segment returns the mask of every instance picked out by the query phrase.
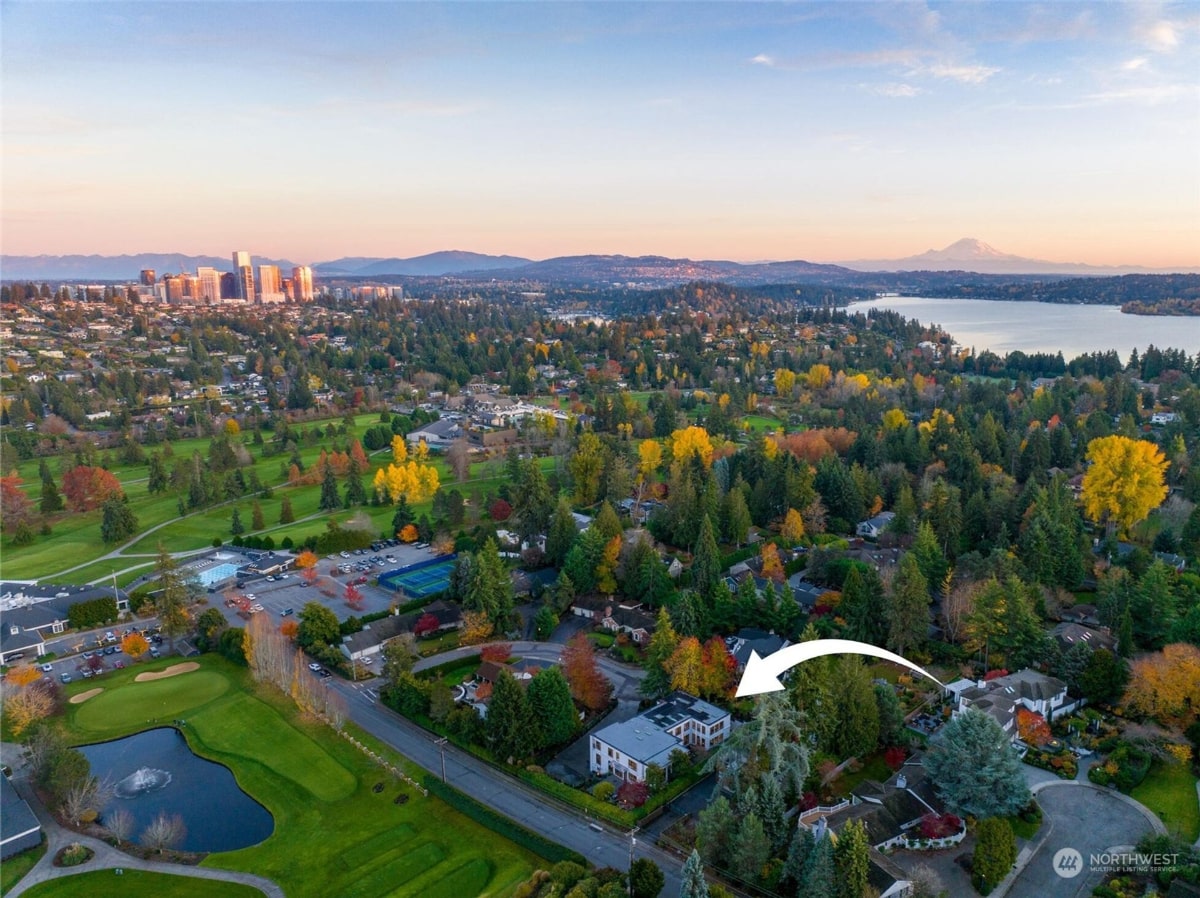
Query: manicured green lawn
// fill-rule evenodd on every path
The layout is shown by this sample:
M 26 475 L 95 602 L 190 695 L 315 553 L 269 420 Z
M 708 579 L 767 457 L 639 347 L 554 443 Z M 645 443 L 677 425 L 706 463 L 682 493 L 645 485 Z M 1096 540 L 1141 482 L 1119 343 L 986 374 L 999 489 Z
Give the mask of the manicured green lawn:
M 101 680 L 68 685 L 68 696 L 102 684 L 106 692 L 66 711 L 69 730 L 79 743 L 123 735 L 181 718 L 186 721 L 183 731 L 196 753 L 229 766 L 240 786 L 270 810 L 276 824 L 273 836 L 257 846 L 208 856 L 206 866 L 247 871 L 272 878 L 291 896 L 440 896 L 444 898 L 507 895 L 543 861 L 432 797 L 427 798 L 393 778 L 325 724 L 301 718 L 285 695 L 254 685 L 246 671 L 214 656 L 203 656 L 200 670 L 161 680 L 137 683 L 133 673 L 165 667 L 165 660 L 108 674 Z M 404 805 L 393 802 L 401 792 L 410 796 Z
M 865 758 L 862 769 L 855 772 L 844 773 L 837 782 L 837 786 L 844 794 L 848 794 L 865 780 L 871 780 L 882 783 L 891 777 L 894 772 L 884 761 L 882 753 L 876 753 Z
M 742 422 L 752 431 L 761 432 L 774 432 L 781 426 L 782 422 L 777 419 L 758 415 L 747 415 L 742 418 Z
M 13 857 L 6 859 L 0 867 L 0 895 L 4 895 L 23 878 L 44 855 L 47 849 L 45 843 L 41 845 L 27 850 Z
M 109 869 L 76 874 L 39 884 L 25 893 L 32 898 L 78 898 L 82 896 L 119 896 L 123 898 L 218 898 L 262 898 L 262 891 L 244 884 L 127 869 L 120 875 Z
M 1197 797 L 1196 778 L 1190 772 L 1186 764 L 1155 761 L 1143 782 L 1132 790 L 1131 797 L 1155 812 L 1167 827 L 1171 834 L 1188 842 L 1194 842 L 1200 834 L 1200 802 Z

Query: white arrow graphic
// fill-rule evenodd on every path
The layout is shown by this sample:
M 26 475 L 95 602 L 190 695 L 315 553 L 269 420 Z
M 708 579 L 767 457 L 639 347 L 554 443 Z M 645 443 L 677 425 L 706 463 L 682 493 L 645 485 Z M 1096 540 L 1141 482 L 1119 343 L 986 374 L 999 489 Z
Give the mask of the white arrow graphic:
M 830 654 L 856 654 L 872 656 L 902 665 L 932 680 L 945 688 L 943 684 L 927 671 L 899 655 L 873 645 L 857 641 L 841 639 L 819 639 L 788 646 L 763 659 L 753 650 L 736 692 L 736 698 L 781 690 L 785 688 L 778 678 L 784 672 L 802 662 Z

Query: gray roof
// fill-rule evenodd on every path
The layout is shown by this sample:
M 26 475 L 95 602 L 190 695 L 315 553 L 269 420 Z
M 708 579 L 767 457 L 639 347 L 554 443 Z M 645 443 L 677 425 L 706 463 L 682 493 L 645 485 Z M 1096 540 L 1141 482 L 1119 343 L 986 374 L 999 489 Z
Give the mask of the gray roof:
M 635 717 L 630 720 L 609 725 L 592 735 L 598 739 L 642 764 L 658 763 L 665 767 L 672 751 L 683 746 L 681 741 L 642 717 Z
M 748 663 L 752 651 L 764 658 L 787 645 L 787 641 L 778 635 L 754 628 L 743 628 L 733 637 L 735 641 L 732 646 L 731 653 L 736 662 L 743 667 Z
M 443 439 L 452 439 L 461 435 L 461 428 L 456 421 L 445 419 L 440 419 L 422 426 L 407 434 L 408 438 L 416 437 L 425 434 Z
M 664 730 L 684 720 L 693 719 L 709 725 L 725 717 L 730 716 L 728 712 L 705 701 L 681 691 L 675 691 L 654 707 L 644 712 L 641 716 L 655 725 Z
M 68 585 L 25 583 L 14 581 L 0 581 L 0 607 L 7 608 L 41 606 L 54 609 L 64 621 L 70 607 L 75 604 L 101 598 L 115 597 L 119 601 L 128 599 L 126 592 L 119 587 L 115 589 L 110 585 Z
M 3 813 L 0 817 L 0 845 L 40 828 L 40 824 L 30 807 L 19 795 L 6 776 L 0 775 L 0 804 L 3 808 Z

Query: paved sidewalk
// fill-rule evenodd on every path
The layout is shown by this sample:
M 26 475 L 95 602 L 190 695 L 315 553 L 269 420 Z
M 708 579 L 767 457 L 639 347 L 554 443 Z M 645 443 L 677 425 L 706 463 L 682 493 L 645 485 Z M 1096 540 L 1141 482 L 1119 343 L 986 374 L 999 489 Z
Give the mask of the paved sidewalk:
M 6 898 L 15 898 L 35 885 L 52 879 L 95 870 L 121 868 L 206 879 L 236 882 L 256 888 L 269 898 L 286 898 L 283 890 L 275 883 L 265 877 L 234 871 L 142 859 L 123 853 L 102 840 L 76 833 L 58 824 L 34 793 L 17 746 L 6 743 L 3 747 L 4 761 L 15 769 L 11 781 L 19 795 L 28 803 L 41 824 L 47 840 L 47 851 L 35 866 L 6 894 Z M 94 857 L 85 863 L 74 867 L 55 867 L 53 861 L 58 851 L 72 843 L 82 844 L 94 851 Z

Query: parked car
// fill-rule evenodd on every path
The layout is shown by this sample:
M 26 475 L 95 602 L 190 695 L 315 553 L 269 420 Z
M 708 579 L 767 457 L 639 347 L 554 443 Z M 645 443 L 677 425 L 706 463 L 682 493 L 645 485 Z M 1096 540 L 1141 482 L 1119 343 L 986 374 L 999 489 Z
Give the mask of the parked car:
M 40 666 L 41 671 L 49 673 L 53 671 L 53 664 L 47 663 Z
M 314 672 L 318 672 L 323 668 L 320 664 L 315 662 L 311 662 L 307 665 L 309 669 Z
M 60 676 L 61 682 L 65 684 L 71 682 L 71 675 L 67 672 L 63 672 Z
M 289 607 L 284 609 L 281 613 L 281 616 L 290 616 L 294 614 L 294 609 Z

